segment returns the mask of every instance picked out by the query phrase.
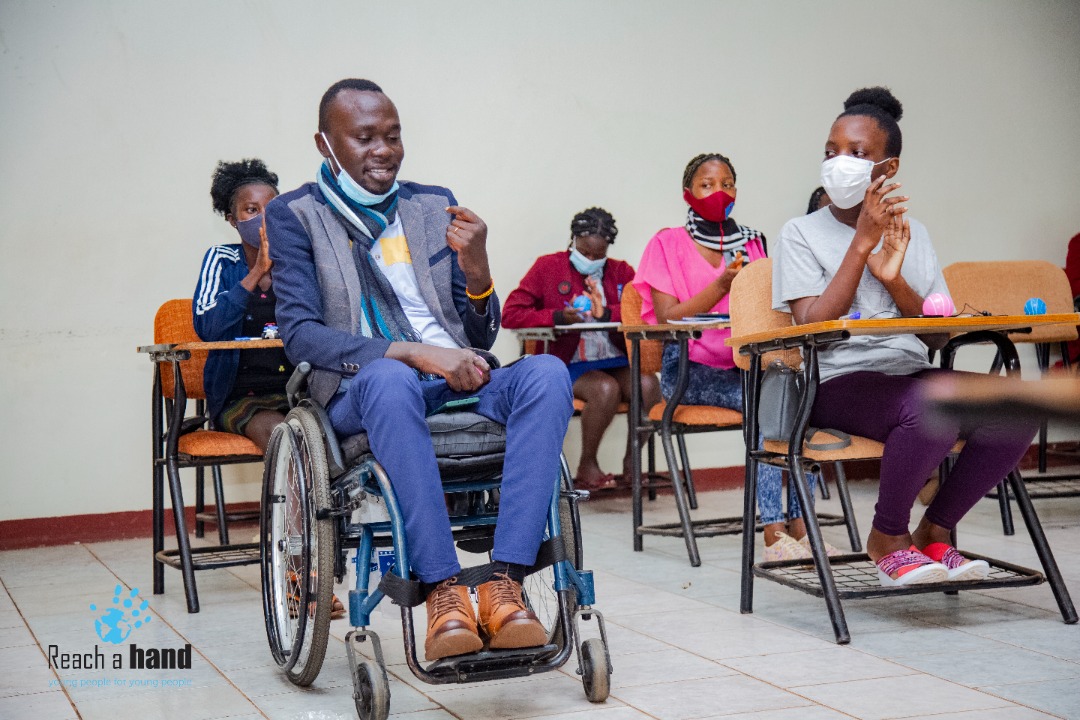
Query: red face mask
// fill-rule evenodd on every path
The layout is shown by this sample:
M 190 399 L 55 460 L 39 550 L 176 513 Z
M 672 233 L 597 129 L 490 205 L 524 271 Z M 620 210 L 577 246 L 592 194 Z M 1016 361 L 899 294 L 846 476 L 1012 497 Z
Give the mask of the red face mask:
M 695 212 L 707 221 L 714 222 L 722 222 L 730 216 L 736 199 L 723 191 L 717 191 L 703 198 L 696 198 L 689 190 L 684 189 L 683 198 Z

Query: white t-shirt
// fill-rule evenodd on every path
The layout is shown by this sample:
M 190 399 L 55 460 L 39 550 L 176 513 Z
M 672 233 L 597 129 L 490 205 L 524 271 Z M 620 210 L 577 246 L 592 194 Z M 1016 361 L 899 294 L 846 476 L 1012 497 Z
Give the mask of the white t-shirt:
M 774 251 L 773 308 L 790 313 L 789 302 L 799 298 L 821 295 L 835 275 L 855 235 L 855 230 L 837 220 L 826 206 L 812 214 L 791 219 L 782 229 Z M 870 370 L 892 375 L 906 375 L 931 367 L 928 357 L 928 348 L 913 334 L 884 336 L 857 336 L 822 348 L 819 354 L 820 381 L 857 371 Z M 901 271 L 904 278 L 914 291 L 923 297 L 934 292 L 949 293 L 925 227 L 916 220 L 909 218 L 911 236 Z M 849 313 L 859 312 L 862 319 L 899 317 L 901 313 L 885 288 L 865 267 Z
M 449 348 L 456 348 L 460 347 L 435 318 L 420 293 L 410 253 L 400 220 L 400 216 L 396 216 L 394 222 L 387 227 L 375 242 L 370 253 L 379 268 L 389 281 L 406 316 L 415 330 L 419 333 L 424 343 Z

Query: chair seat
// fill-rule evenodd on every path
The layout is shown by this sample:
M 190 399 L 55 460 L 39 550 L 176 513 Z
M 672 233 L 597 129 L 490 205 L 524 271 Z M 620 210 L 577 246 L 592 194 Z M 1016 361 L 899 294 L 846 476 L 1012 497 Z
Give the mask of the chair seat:
M 237 434 L 218 431 L 201 430 L 196 431 L 183 435 L 178 439 L 178 452 L 183 455 L 200 458 L 213 457 L 254 456 L 262 456 L 263 452 L 249 438 Z
M 729 427 L 742 425 L 743 417 L 740 412 L 726 408 L 704 405 L 680 405 L 674 412 L 673 421 L 682 425 Z M 649 419 L 655 422 L 661 422 L 666 406 L 666 402 L 659 402 L 651 408 L 648 415 Z
M 815 450 L 808 448 L 804 441 L 803 458 L 819 462 L 832 462 L 850 460 L 877 459 L 882 456 L 884 448 L 883 443 L 861 436 L 851 435 L 851 444 L 845 448 L 834 450 Z M 769 452 L 780 454 L 786 454 L 788 450 L 788 443 L 783 441 L 765 440 L 764 449 Z M 820 430 L 811 440 L 816 444 L 822 444 L 838 442 L 839 438 L 833 435 L 827 430 Z M 964 440 L 959 440 L 950 451 L 957 454 L 964 446 Z
M 439 414 L 426 418 L 437 458 L 502 454 L 505 450 L 506 434 L 504 426 L 483 416 L 469 412 Z M 361 457 L 370 452 L 370 444 L 366 432 L 345 439 L 341 445 L 346 464 L 352 465 Z
M 575 413 L 580 413 L 584 408 L 587 402 L 574 397 L 573 401 L 573 405 Z M 617 409 L 617 413 L 627 413 L 629 410 L 629 404 L 624 402 L 620 402 Z

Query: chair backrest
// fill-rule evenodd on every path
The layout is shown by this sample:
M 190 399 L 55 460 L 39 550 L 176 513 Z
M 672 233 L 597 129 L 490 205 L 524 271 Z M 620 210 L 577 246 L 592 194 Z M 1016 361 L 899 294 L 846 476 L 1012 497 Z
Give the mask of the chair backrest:
M 632 284 L 628 283 L 623 288 L 620 302 L 621 306 L 622 320 L 623 324 L 643 324 L 642 315 L 642 299 L 640 294 Z M 659 340 L 641 340 L 640 345 L 640 372 L 645 373 L 656 373 L 661 372 L 663 343 Z M 631 352 L 631 342 L 627 338 L 626 343 L 628 356 Z
M 953 263 L 942 270 L 957 312 L 985 311 L 994 314 L 1023 315 L 1025 302 L 1030 298 L 1039 297 L 1045 301 L 1048 313 L 1073 313 L 1073 298 L 1068 278 L 1063 270 L 1049 262 L 1037 260 L 1017 261 L 986 261 Z M 1076 326 L 1051 326 L 1036 328 L 1028 335 L 1015 334 L 1011 336 L 1014 342 L 1037 343 L 1069 341 L 1077 339 Z
M 155 316 L 154 325 L 154 344 L 171 344 L 201 341 L 194 328 L 192 316 L 192 299 L 172 299 L 161 305 Z M 190 359 L 180 363 L 186 396 L 190 399 L 205 399 L 203 380 L 203 371 L 208 351 L 192 351 Z M 173 371 L 170 363 L 158 363 L 161 374 L 162 394 L 169 399 L 174 398 L 174 386 Z
M 792 315 L 772 309 L 772 258 L 762 258 L 746 265 L 736 276 L 731 286 L 729 304 L 733 337 L 786 328 L 792 326 Z M 762 358 L 762 367 L 779 359 L 792 368 L 798 368 L 801 364 L 801 356 L 798 348 L 768 353 Z M 734 359 L 738 367 L 747 371 L 751 365 L 749 356 L 741 355 L 737 346 L 734 350 Z

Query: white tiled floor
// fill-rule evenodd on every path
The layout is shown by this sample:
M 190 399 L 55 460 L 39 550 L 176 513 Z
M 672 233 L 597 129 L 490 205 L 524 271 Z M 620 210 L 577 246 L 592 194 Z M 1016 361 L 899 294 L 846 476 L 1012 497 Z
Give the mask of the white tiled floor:
M 831 720 L 839 718 L 927 718 L 965 720 L 1022 720 L 1051 717 L 1080 718 L 1080 626 L 1063 625 L 1049 587 L 851 601 L 845 605 L 853 639 L 849 646 L 835 646 L 823 602 L 763 580 L 755 584 L 755 614 L 738 614 L 740 538 L 733 536 L 701 540 L 703 566 L 690 568 L 680 539 L 648 537 L 644 553 L 631 552 L 629 499 L 595 500 L 583 506 L 585 565 L 596 571 L 597 605 L 607 617 L 614 670 L 610 700 L 600 706 L 587 703 L 572 659 L 561 671 L 530 678 L 470 685 L 430 686 L 415 679 L 404 664 L 398 609 L 385 602 L 374 618 L 389 662 L 392 716 L 409 720 L 485 719 L 602 720 L 725 718 L 736 720 Z M 0 552 L 0 718 L 206 718 L 321 720 L 355 717 L 343 640 L 347 621 L 333 622 L 327 660 L 312 689 L 293 688 L 274 664 L 265 639 L 257 566 L 197 574 L 202 611 L 194 616 L 185 611 L 180 574 L 167 569 L 165 595 L 151 596 L 149 540 Z M 995 502 L 983 501 L 961 527 L 961 547 L 1035 568 L 1038 561 L 1023 529 L 1010 539 L 1002 536 Z M 1080 499 L 1042 500 L 1036 504 L 1067 581 L 1080 598 L 1080 556 L 1076 555 Z M 152 620 L 118 646 L 100 641 L 93 625 L 119 584 L 123 601 L 133 587 L 149 600 Z M 129 641 L 143 648 L 194 646 L 191 670 L 126 670 Z M 51 670 L 45 657 L 51 644 L 63 652 L 93 652 L 96 642 L 108 669 Z M 741 492 L 702 493 L 699 517 L 736 514 L 741 506 Z M 859 518 L 865 530 L 876 492 L 874 482 L 852 484 Z M 673 518 L 672 499 L 663 497 L 647 509 L 649 522 Z M 183 687 L 131 687 L 135 680 L 183 682 Z M 826 528 L 827 538 L 839 547 L 846 538 L 842 528 Z M 836 499 L 819 502 L 819 509 L 839 513 Z M 112 653 L 123 652 L 121 669 L 112 669 Z

